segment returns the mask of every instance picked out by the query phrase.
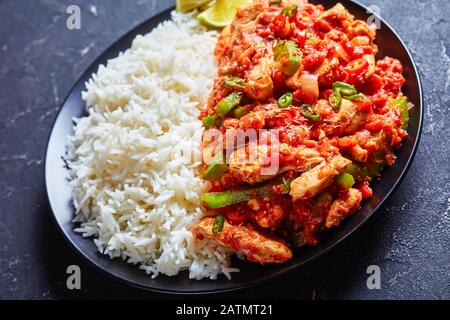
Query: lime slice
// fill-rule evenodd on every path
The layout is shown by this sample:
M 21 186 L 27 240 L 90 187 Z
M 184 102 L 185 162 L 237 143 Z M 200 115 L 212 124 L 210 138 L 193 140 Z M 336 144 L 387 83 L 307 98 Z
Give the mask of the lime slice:
M 199 21 L 205 25 L 210 27 L 219 28 L 225 27 L 231 23 L 235 15 L 238 8 L 245 7 L 249 5 L 254 1 L 251 0 L 217 0 L 213 5 L 198 15 Z
M 206 4 L 212 1 L 210 0 L 176 0 L 176 9 L 178 12 L 182 12 L 185 13 L 205 5 Z

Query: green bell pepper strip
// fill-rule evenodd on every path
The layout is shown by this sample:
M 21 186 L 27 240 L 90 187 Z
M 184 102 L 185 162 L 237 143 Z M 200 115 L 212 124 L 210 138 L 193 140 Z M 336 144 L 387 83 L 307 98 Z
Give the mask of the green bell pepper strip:
M 355 180 L 360 182 L 365 180 L 368 177 L 373 179 L 379 176 L 384 167 L 384 152 L 380 151 L 372 156 L 369 160 L 366 165 L 359 164 L 353 163 L 348 166 L 346 173 L 350 174 Z
M 381 152 L 376 152 L 367 164 L 367 176 L 374 178 L 378 177 L 383 169 L 385 164 L 384 156 L 384 152 L 379 151 Z
M 224 225 L 225 219 L 224 215 L 219 215 L 214 219 L 213 228 L 213 233 L 216 234 L 222 231 Z
M 338 111 L 342 103 L 342 98 L 341 94 L 337 91 L 336 91 L 331 94 L 328 100 L 330 105 L 333 109 L 333 110 Z
M 364 179 L 367 175 L 367 168 L 359 164 L 357 164 L 353 163 L 349 165 L 346 171 L 346 173 L 350 174 L 355 180 L 359 181 L 363 181 Z
M 355 183 L 355 181 L 354 177 L 350 174 L 345 172 L 346 173 L 343 173 L 336 178 L 336 182 L 340 187 L 345 188 L 347 189 L 352 187 Z
M 238 119 L 242 118 L 242 117 L 250 112 L 253 108 L 252 106 L 248 105 L 246 106 L 238 107 L 232 111 L 232 115 L 233 117 Z
M 224 116 L 236 107 L 240 102 L 243 96 L 244 95 L 240 92 L 234 92 L 224 98 L 215 106 L 215 110 L 220 117 Z
M 329 192 L 326 191 L 322 193 L 317 197 L 317 204 L 320 206 L 324 205 L 328 205 L 332 203 L 333 197 Z
M 275 56 L 275 60 L 281 64 L 281 68 L 280 69 L 282 73 L 288 76 L 295 74 L 300 67 L 301 61 L 301 52 L 297 46 L 293 41 L 285 40 L 278 40 L 275 45 L 273 49 Z
M 226 191 L 222 192 L 206 193 L 201 196 L 201 200 L 211 209 L 217 209 L 242 202 L 248 201 L 254 198 L 260 198 L 266 196 L 268 193 L 266 189 L 252 189 L 241 191 Z
M 401 111 L 402 127 L 400 127 L 404 130 L 407 130 L 409 122 L 409 116 L 408 101 L 406 97 L 402 96 L 393 101 L 392 106 L 395 108 L 399 108 Z
M 230 87 L 244 89 L 245 87 L 245 80 L 241 78 L 237 77 L 233 77 L 229 79 L 222 82 L 224 83 L 221 83 L 225 86 L 229 86 Z
M 364 98 L 364 94 L 360 93 L 353 95 L 344 97 L 344 99 L 349 100 L 351 101 L 360 99 Z
M 303 247 L 303 246 L 307 245 L 307 240 L 305 235 L 304 230 L 300 230 L 302 231 L 293 231 L 289 234 L 289 238 L 290 242 L 294 247 L 299 248 Z
M 205 128 L 209 128 L 215 125 L 217 120 L 216 116 L 212 115 L 208 116 L 205 116 L 202 120 L 203 125 Z
M 357 93 L 357 91 L 355 87 L 346 83 L 342 82 L 334 82 L 332 86 L 334 90 L 339 92 L 342 96 L 349 96 L 356 95 Z
M 279 108 L 286 108 L 290 106 L 293 102 L 293 97 L 292 93 L 288 92 L 279 98 L 277 103 Z
M 287 61 L 285 60 L 282 66 L 281 70 L 285 75 L 290 76 L 294 75 L 300 67 L 300 64 L 301 60 L 299 55 L 289 55 Z
M 320 121 L 322 118 L 312 106 L 308 104 L 304 104 L 300 107 L 303 115 L 307 118 L 313 121 Z
M 217 180 L 224 174 L 228 167 L 227 166 L 224 162 L 223 159 L 223 154 L 219 152 L 213 157 L 207 167 L 200 172 L 200 177 L 204 179 L 205 180 L 211 181 L 215 181 Z
M 217 209 L 225 207 L 239 203 L 248 201 L 252 199 L 259 198 L 263 198 L 272 194 L 275 194 L 273 187 L 276 186 L 281 185 L 282 194 L 286 194 L 290 192 L 290 184 L 293 180 L 293 178 L 287 179 L 282 178 L 282 181 L 278 182 L 280 180 L 276 179 L 274 180 L 276 181 L 262 186 L 243 190 L 235 191 L 229 190 L 231 191 L 218 192 L 206 193 L 201 196 L 201 201 L 205 203 L 209 208 L 213 209 Z

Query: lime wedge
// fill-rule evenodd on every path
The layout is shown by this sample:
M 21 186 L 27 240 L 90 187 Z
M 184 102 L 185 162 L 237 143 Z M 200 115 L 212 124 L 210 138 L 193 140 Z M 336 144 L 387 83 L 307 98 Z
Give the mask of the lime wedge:
M 210 7 L 201 13 L 197 17 L 201 23 L 207 26 L 217 28 L 223 28 L 231 23 L 235 15 L 238 8 L 245 7 L 249 5 L 254 1 L 250 0 L 216 0 L 216 2 Z
M 212 1 L 210 0 L 176 0 L 176 9 L 178 12 L 182 12 L 185 13 L 205 5 L 206 4 Z

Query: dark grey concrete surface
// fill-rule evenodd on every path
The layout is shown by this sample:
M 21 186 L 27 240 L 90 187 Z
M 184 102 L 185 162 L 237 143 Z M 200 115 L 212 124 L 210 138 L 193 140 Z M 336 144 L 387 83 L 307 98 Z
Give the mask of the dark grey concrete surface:
M 46 198 L 43 171 L 43 161 L 47 137 L 60 104 L 81 72 L 106 48 L 129 29 L 171 5 L 173 1 L 131 0 L 29 0 L 0 0 L 0 247 L 0 299 L 119 298 L 160 299 L 168 296 L 146 292 L 128 287 L 100 273 L 82 260 L 66 243 L 53 222 Z M 379 214 L 338 248 L 307 267 L 271 282 L 251 289 L 209 297 L 225 299 L 269 298 L 282 299 L 310 299 L 314 296 L 320 299 L 450 299 L 450 166 L 449 162 L 450 140 L 449 130 L 450 78 L 450 0 L 407 0 L 401 1 L 379 0 L 363 0 L 364 4 L 377 4 L 381 9 L 381 14 L 399 33 L 411 51 L 419 67 L 425 91 L 425 123 L 424 132 L 416 158 L 404 181 Z M 74 292 L 66 289 L 66 267 L 71 264 L 81 265 L 82 273 L 82 290 Z M 66 9 L 69 4 L 79 4 L 82 12 L 82 28 L 78 31 L 69 31 L 66 27 Z M 366 267 L 373 264 L 379 265 L 382 273 L 382 289 L 369 291 L 366 286 Z M 90 5 L 95 5 L 98 15 L 93 15 Z

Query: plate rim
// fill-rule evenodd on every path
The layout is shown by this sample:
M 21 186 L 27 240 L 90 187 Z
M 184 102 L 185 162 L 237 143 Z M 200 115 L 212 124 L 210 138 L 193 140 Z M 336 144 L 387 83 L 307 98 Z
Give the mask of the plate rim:
M 416 63 L 408 47 L 394 28 L 381 17 L 374 13 L 373 14 L 392 32 L 404 49 L 409 59 L 411 60 L 414 74 L 417 78 L 419 102 L 420 102 L 417 135 L 406 163 L 399 176 L 386 194 L 375 207 L 370 214 L 353 227 L 349 232 L 324 249 L 319 253 L 301 262 L 257 279 L 242 283 L 232 287 L 220 289 L 202 289 L 187 291 L 171 289 L 164 289 L 156 288 L 136 282 L 127 279 L 102 266 L 88 256 L 70 237 L 56 216 L 54 207 L 49 195 L 47 167 L 48 163 L 50 142 L 58 119 L 65 105 L 71 94 L 77 87 L 79 81 L 87 71 L 99 65 L 98 61 L 114 48 L 116 44 L 127 38 L 130 38 L 130 34 L 141 28 L 151 20 L 164 15 L 168 15 L 176 8 L 172 6 L 154 14 L 144 20 L 126 31 L 98 54 L 88 66 L 76 76 L 74 83 L 67 92 L 67 94 L 60 104 L 52 122 L 45 147 L 44 169 L 44 176 L 46 193 L 46 197 L 50 208 L 52 218 L 65 239 L 74 250 L 80 256 L 93 267 L 109 277 L 129 286 L 147 291 L 166 294 L 181 295 L 199 295 L 231 292 L 247 288 L 256 286 L 283 276 L 287 276 L 290 273 L 309 264 L 339 246 L 350 237 L 377 214 L 381 208 L 397 189 L 405 177 L 416 155 L 423 131 L 424 113 L 424 100 L 423 87 L 420 73 Z M 341 0 L 341 2 L 349 2 L 368 12 L 368 7 L 356 0 Z M 114 261 L 122 262 L 122 260 L 116 258 Z M 99 258 L 109 259 L 106 255 Z M 92 241 L 91 239 L 81 239 L 83 240 Z

